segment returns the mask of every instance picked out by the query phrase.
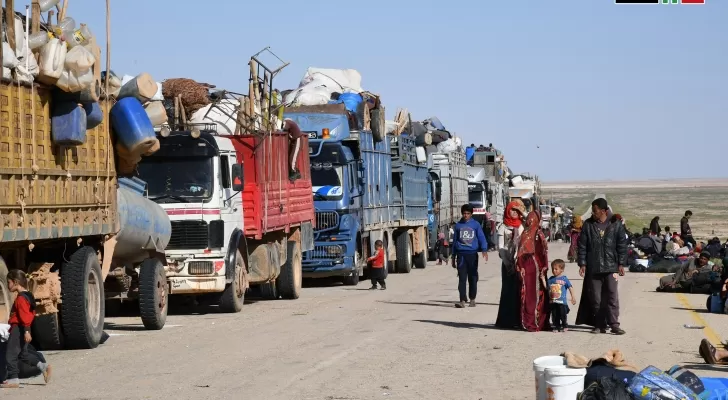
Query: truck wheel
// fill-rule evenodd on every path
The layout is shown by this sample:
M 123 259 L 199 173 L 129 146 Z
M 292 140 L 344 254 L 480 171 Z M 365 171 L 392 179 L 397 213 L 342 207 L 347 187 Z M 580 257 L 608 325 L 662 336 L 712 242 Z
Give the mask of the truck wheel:
M 86 246 L 81 248 L 71 255 L 70 261 L 63 263 L 61 270 L 61 292 L 62 296 L 61 311 L 61 323 L 66 346 L 75 349 L 89 349 L 97 347 L 102 337 L 104 322 L 105 308 L 103 283 L 101 279 L 101 269 L 96 252 L 92 247 Z
M 58 313 L 53 313 L 49 314 L 39 315 L 34 318 L 31 329 L 33 341 L 37 344 L 39 350 L 61 350 L 63 346 L 61 331 L 61 326 L 59 322 L 59 317 Z
M 235 313 L 240 312 L 244 304 L 244 300 L 246 288 L 246 281 L 247 277 L 243 257 L 239 250 L 236 252 L 235 277 L 232 283 L 226 285 L 225 289 L 220 299 L 219 306 L 222 312 L 229 313 Z
M 262 298 L 268 300 L 276 300 L 279 296 L 275 280 L 260 285 L 260 289 Z
M 168 286 L 163 264 L 157 258 L 150 258 L 145 260 L 141 263 L 139 277 L 139 307 L 142 323 L 147 330 L 159 330 L 163 328 L 165 324 L 168 312 L 168 305 L 169 295 Z
M 411 244 L 409 239 L 409 235 L 406 231 L 396 237 L 396 269 L 398 273 L 409 273 L 412 267 L 412 263 Z
M 415 268 L 422 269 L 426 268 L 427 264 L 426 254 L 427 252 L 428 251 L 424 250 L 416 255 L 415 254 L 414 260 L 414 264 Z
M 355 269 L 351 275 L 343 277 L 342 280 L 343 285 L 348 286 L 355 286 L 359 284 L 360 278 L 359 271 L 360 255 L 358 251 L 355 251 L 354 257 L 354 261 Z
M 380 104 L 379 108 L 372 109 L 370 110 L 371 120 L 371 129 L 374 141 L 379 142 L 385 138 L 386 134 L 385 110 L 383 105 Z
M 435 251 L 433 250 L 428 250 L 428 261 L 436 261 L 437 259 L 437 255 Z
M 281 270 L 281 273 L 277 280 L 276 285 L 282 298 L 285 299 L 299 299 L 302 286 L 302 258 L 300 242 L 294 241 L 288 241 L 287 246 L 287 259 Z

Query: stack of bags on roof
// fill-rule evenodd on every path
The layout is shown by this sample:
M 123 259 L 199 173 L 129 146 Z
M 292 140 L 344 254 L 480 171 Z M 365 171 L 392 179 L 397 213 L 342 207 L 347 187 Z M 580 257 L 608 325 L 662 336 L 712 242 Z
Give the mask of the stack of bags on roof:
M 414 138 L 419 149 L 421 147 L 426 155 L 437 153 L 446 153 L 456 151 L 464 151 L 462 147 L 462 140 L 458 137 L 451 134 L 445 127 L 437 117 L 433 117 L 420 121 L 411 121 L 407 127 L 407 134 Z

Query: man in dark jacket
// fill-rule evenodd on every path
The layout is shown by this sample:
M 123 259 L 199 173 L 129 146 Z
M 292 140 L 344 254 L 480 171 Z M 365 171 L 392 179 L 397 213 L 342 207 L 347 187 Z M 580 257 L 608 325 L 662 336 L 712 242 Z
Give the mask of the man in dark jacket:
M 656 236 L 661 234 L 661 229 L 659 223 L 659 216 L 655 216 L 651 221 L 650 224 L 650 228 L 651 234 Z
M 578 264 L 580 268 L 579 275 L 585 278 L 581 302 L 577 316 L 577 324 L 589 325 L 594 326 L 593 333 L 606 333 L 607 325 L 611 328 L 611 332 L 618 335 L 626 333 L 620 327 L 619 320 L 618 277 L 624 275 L 624 265 L 627 255 L 627 240 L 624 226 L 620 221 L 610 222 L 609 208 L 606 199 L 598 198 L 592 202 L 592 217 L 585 221 L 578 242 Z
M 693 250 L 696 246 L 696 242 L 693 237 L 690 225 L 689 224 L 689 220 L 693 213 L 689 210 L 687 210 L 684 215 L 680 222 L 681 233 L 681 237 L 685 244 L 691 243 Z
M 476 306 L 475 300 L 477 293 L 478 269 L 478 252 L 482 253 L 483 260 L 488 262 L 488 244 L 480 224 L 476 221 L 472 219 L 473 208 L 470 204 L 466 204 L 461 207 L 462 219 L 455 225 L 453 243 L 453 268 L 457 268 L 459 280 L 458 286 L 460 298 L 460 302 L 455 305 L 459 308 L 464 308 L 469 296 L 471 308 Z M 466 284 L 469 285 L 469 293 L 466 293 Z

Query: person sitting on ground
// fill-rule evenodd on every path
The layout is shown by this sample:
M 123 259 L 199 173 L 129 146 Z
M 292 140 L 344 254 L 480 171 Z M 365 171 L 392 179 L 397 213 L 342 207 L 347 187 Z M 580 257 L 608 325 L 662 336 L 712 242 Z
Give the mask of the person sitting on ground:
M 723 349 L 718 349 L 714 346 L 706 339 L 702 339 L 699 346 L 699 354 L 707 364 L 712 365 L 728 365 L 728 351 L 725 347 L 726 345 L 722 343 Z
M 711 254 L 711 258 L 720 258 L 720 255 L 722 247 L 720 239 L 717 237 L 715 237 L 710 240 L 706 246 L 705 245 L 704 251 L 706 251 Z
M 383 243 L 380 239 L 375 242 L 375 254 L 367 259 L 367 261 L 372 263 L 370 270 L 371 280 L 372 285 L 369 290 L 377 290 L 377 284 L 381 285 L 381 290 L 386 290 L 386 284 L 385 280 L 386 278 L 384 269 L 385 261 L 385 255 L 383 247 Z
M 32 359 L 27 347 L 32 340 L 30 331 L 35 315 L 35 300 L 31 293 L 27 291 L 27 279 L 25 273 L 19 270 L 10 270 L 7 275 L 8 290 L 17 295 L 12 307 L 8 324 L 11 326 L 5 355 L 7 375 L 6 380 L 0 384 L 0 388 L 19 388 L 20 363 L 28 365 L 35 365 L 37 370 L 34 375 L 42 374 L 46 383 L 50 382 L 51 368 L 49 364 Z
M 686 291 L 690 289 L 690 287 L 697 282 L 693 282 L 693 278 L 699 274 L 704 273 L 708 273 L 713 271 L 714 265 L 710 260 L 710 254 L 706 252 L 702 252 L 698 258 L 692 258 L 683 264 L 679 270 L 673 274 L 664 276 L 659 279 L 659 286 L 656 291 Z

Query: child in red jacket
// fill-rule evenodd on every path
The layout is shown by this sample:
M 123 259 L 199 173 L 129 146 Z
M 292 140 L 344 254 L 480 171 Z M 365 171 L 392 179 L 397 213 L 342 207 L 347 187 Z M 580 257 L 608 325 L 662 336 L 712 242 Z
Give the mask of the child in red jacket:
M 27 291 L 27 279 L 24 272 L 17 270 L 10 270 L 7 276 L 8 288 L 11 293 L 16 293 L 17 297 L 13 305 L 8 323 L 11 327 L 6 352 L 7 380 L 1 384 L 0 388 L 19 388 L 19 363 L 29 364 L 33 363 L 27 351 L 27 345 L 33 340 L 30 331 L 35 315 L 35 300 L 31 293 Z M 38 374 L 42 373 L 47 384 L 50 380 L 51 368 L 49 364 L 42 362 L 37 362 Z
M 369 290 L 377 290 L 377 282 L 381 286 L 381 290 L 386 290 L 385 275 L 385 256 L 383 247 L 383 243 L 380 239 L 375 242 L 375 254 L 367 259 L 367 261 L 372 263 L 371 266 L 370 271 L 372 286 Z

